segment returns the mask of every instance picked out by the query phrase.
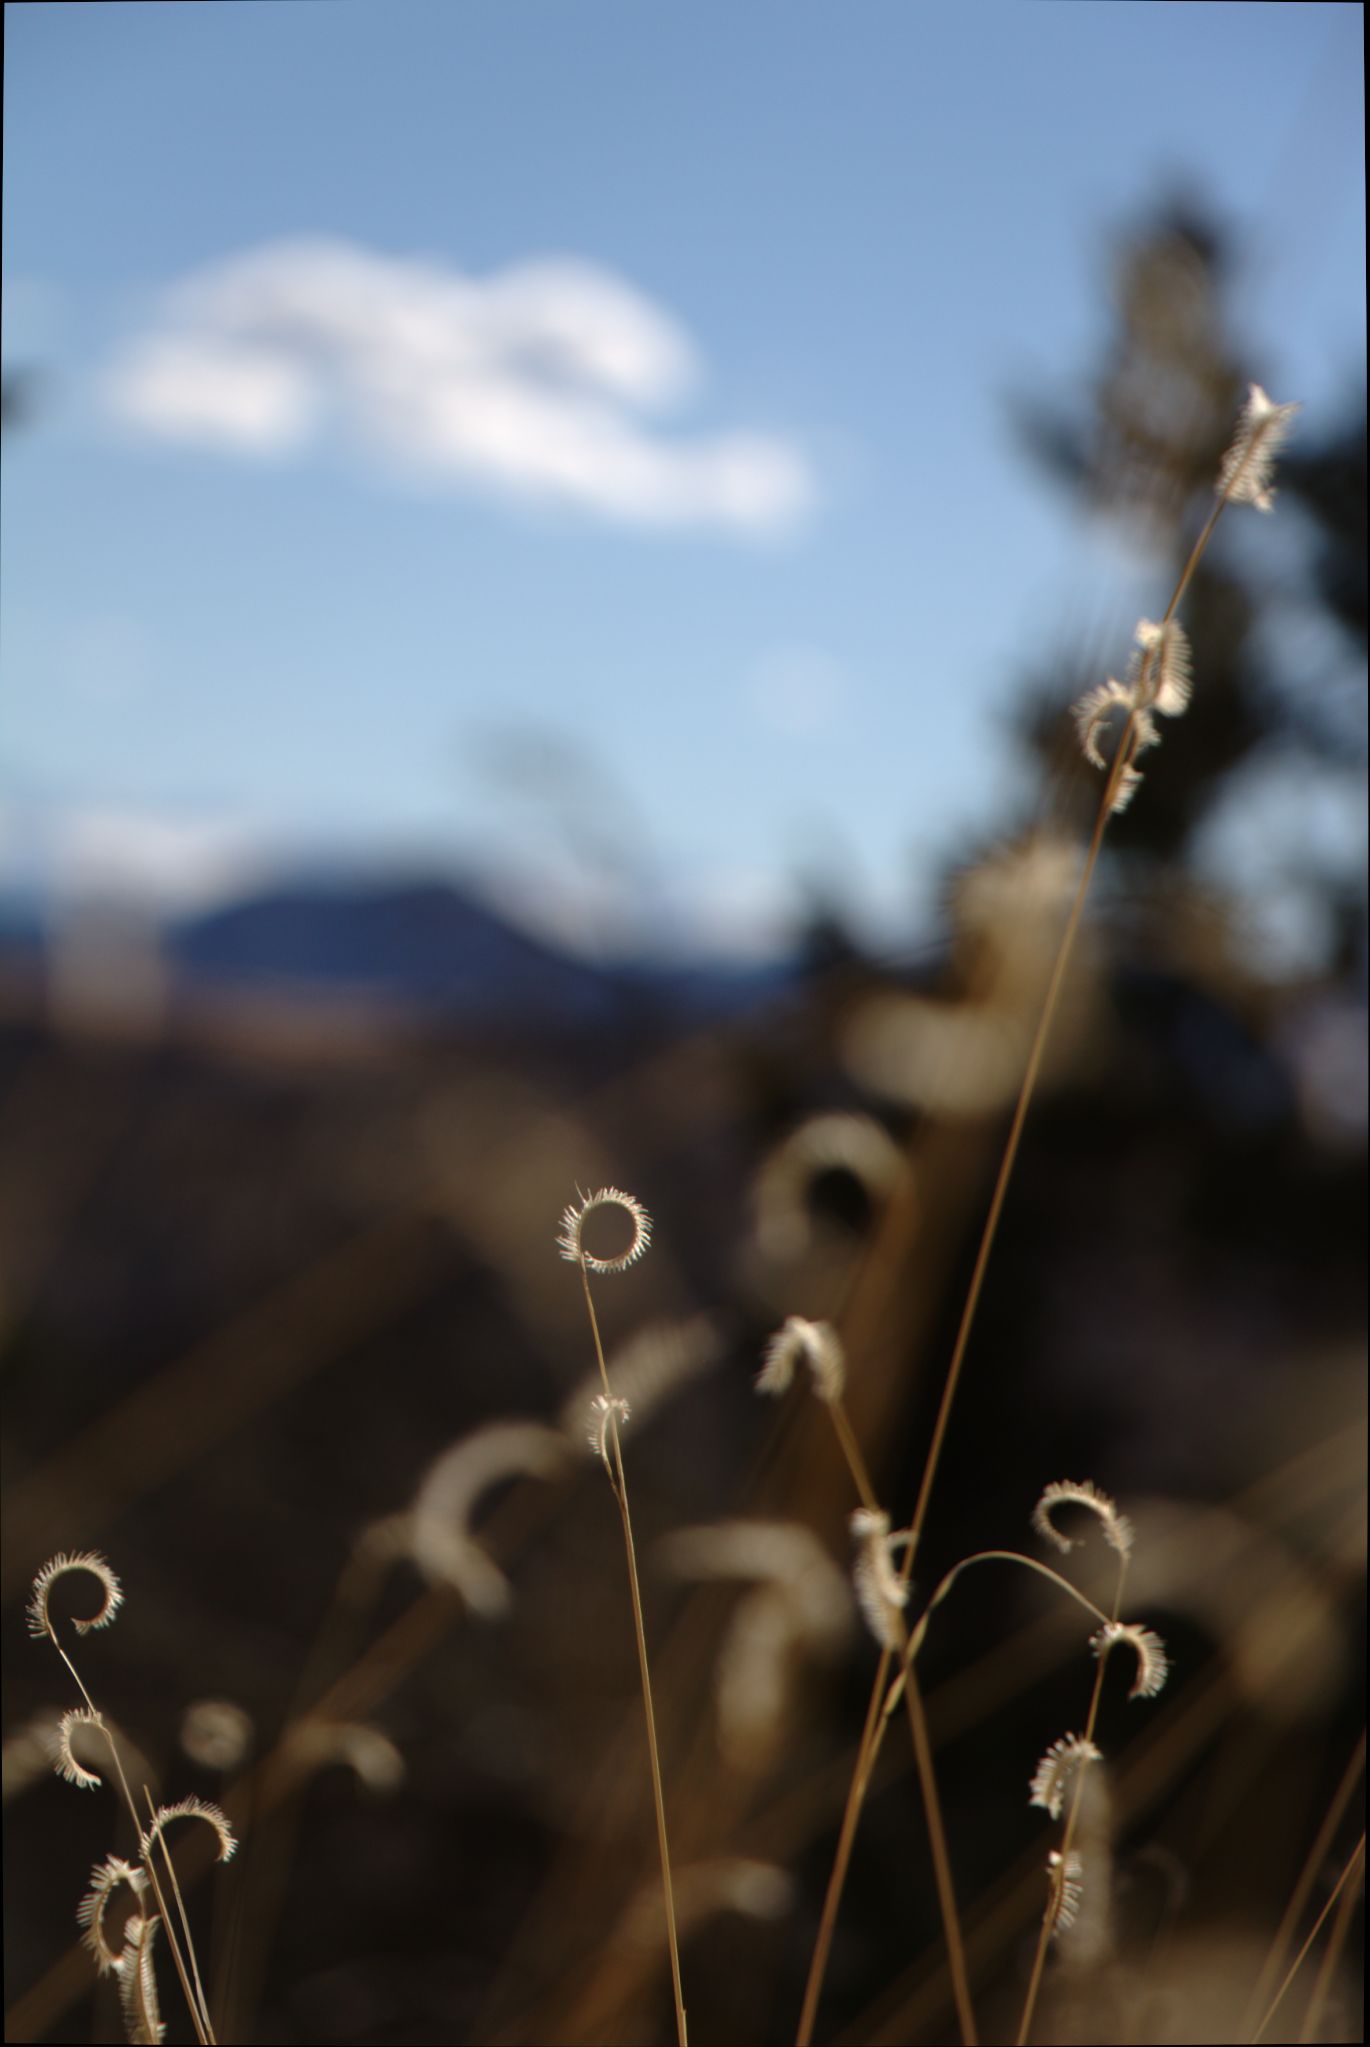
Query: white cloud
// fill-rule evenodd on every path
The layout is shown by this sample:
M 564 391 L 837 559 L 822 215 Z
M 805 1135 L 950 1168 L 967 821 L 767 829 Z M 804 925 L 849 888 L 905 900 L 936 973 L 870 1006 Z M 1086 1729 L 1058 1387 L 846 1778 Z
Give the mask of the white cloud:
M 700 876 L 683 906 L 685 931 L 692 946 L 712 956 L 754 963 L 789 955 L 804 910 L 801 894 L 791 880 L 781 873 L 756 869 L 735 869 Z
M 272 851 L 258 832 L 239 820 L 97 805 L 26 814 L 17 808 L 0 822 L 9 867 L 63 905 L 97 899 L 137 903 L 163 914 L 189 914 L 232 900 L 272 870 Z
M 167 293 L 159 322 L 131 345 L 106 380 L 107 401 L 126 424 L 167 438 L 260 456 L 291 452 L 330 414 L 387 465 L 411 476 L 483 486 L 528 500 L 567 505 L 640 526 L 704 526 L 763 535 L 793 524 L 815 501 L 812 467 L 795 444 L 749 431 L 669 437 L 650 416 L 685 399 L 700 381 L 699 365 L 689 337 L 668 314 L 623 280 L 588 263 L 567 259 L 530 262 L 478 280 L 438 262 L 392 258 L 337 239 L 273 243 L 212 266 Z
M 210 334 L 152 334 L 127 357 L 110 380 L 109 393 L 116 410 L 129 423 L 170 438 L 267 455 L 287 451 L 304 439 L 314 409 L 309 378 L 300 368 L 266 350 L 226 343 Z

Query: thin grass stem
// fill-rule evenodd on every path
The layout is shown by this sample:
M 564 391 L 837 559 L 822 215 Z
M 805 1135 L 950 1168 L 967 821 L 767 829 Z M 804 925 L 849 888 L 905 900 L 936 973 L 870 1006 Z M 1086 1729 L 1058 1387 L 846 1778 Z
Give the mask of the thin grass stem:
M 940 1800 L 937 1789 L 932 1752 L 921 1694 L 913 1668 L 908 1667 L 904 1695 L 923 1801 L 938 1898 L 947 1943 L 948 1961 L 963 2047 L 976 2047 L 977 2037 L 964 1944 L 961 1931 Z
M 1354 1881 L 1345 1884 L 1337 1911 L 1300 2030 L 1300 2044 L 1316 2041 L 1320 2036 L 1322 2017 L 1331 1988 L 1333 1977 L 1348 1935 L 1357 1895 L 1363 1882 L 1365 1846 L 1363 1837 L 1352 1858 Z M 1353 1866 L 1358 1859 L 1360 1867 L 1357 1873 Z
M 872 1511 L 878 1510 L 878 1502 L 870 1475 L 842 1400 L 840 1397 L 825 1402 L 835 1432 L 863 1507 Z
M 142 1859 L 157 1902 L 180 1983 L 192 2020 L 200 2047 L 216 2047 L 213 2031 L 195 1996 L 156 1871 L 153 1856 L 149 1853 Z M 137 1839 L 141 1845 L 143 1831 L 114 1737 L 105 1723 L 74 1664 L 49 1623 L 45 1631 L 73 1679 L 89 1711 L 105 1736 L 114 1769 Z
M 1141 730 L 1138 713 L 1133 709 L 1122 732 L 1098 808 L 1079 882 L 1062 932 L 1031 1044 L 957 1329 L 910 1526 L 910 1536 L 900 1568 L 904 1583 L 910 1579 L 1003 1208 L 1088 896 L 1118 792 L 1135 755 Z M 871 1703 L 853 1771 L 852 1784 L 809 1973 L 797 2047 L 808 2047 L 861 1807 L 887 1719 L 875 1710 L 890 1670 L 888 1651 L 877 1667 Z M 1161 624 L 1171 622 L 1207 547 L 1228 498 L 1220 490 L 1179 575 Z
M 156 1826 L 157 1811 L 148 1786 L 144 1783 L 143 1790 L 156 1840 L 162 1851 L 176 1904 L 201 2018 L 207 2042 L 213 2047 L 215 2039 L 186 1910 L 164 1827 Z M 145 1862 L 150 1866 L 153 1857 L 150 1850 Z
M 1017 2036 L 1017 2047 L 1027 2047 L 1048 1951 L 1057 1925 L 1058 1912 L 1057 1901 L 1054 1897 L 1043 1917 Z M 1059 1852 L 1064 1867 L 1072 1849 L 1083 1793 L 1087 1763 L 1076 1769 L 1071 1798 Z M 1086 1750 L 1093 1744 L 1107 1660 L 1102 1654 L 1098 1660 L 1086 1722 L 1081 1738 Z
M 1259 2025 L 1249 2037 L 1253 2045 L 1263 2037 L 1283 1999 L 1307 1956 L 1322 1926 L 1348 1883 L 1363 1872 L 1365 1849 L 1365 1834 L 1363 1833 L 1293 1961 Z
M 957 1903 L 931 1749 L 921 1695 L 908 1665 L 906 1649 L 901 1658 L 907 1678 L 904 1690 L 914 1756 L 920 1784 L 963 2047 L 976 2047 L 977 2035 Z M 825 1403 L 863 1507 L 876 1511 L 877 1501 L 867 1468 L 840 1396 Z M 810 2027 L 817 2009 L 808 2013 Z
M 1272 1987 L 1284 1963 L 1292 1937 L 1350 1798 L 1365 1767 L 1366 1736 L 1363 1730 L 1306 1858 L 1249 2001 L 1241 2027 L 1243 2037 L 1249 2036 L 1269 1998 Z
M 1004 1561 L 1018 1564 L 1044 1578 L 1069 1595 L 1103 1626 L 1111 1618 L 1053 1568 L 1023 1554 L 1004 1550 L 985 1550 L 963 1559 L 946 1574 L 929 1600 L 907 1643 L 902 1660 L 903 1666 L 884 1700 L 881 1717 L 888 1719 L 899 1702 L 906 1677 L 910 1674 L 913 1661 L 921 1649 L 932 1614 L 945 1600 L 962 1572 L 976 1564 L 988 1561 Z
M 617 1420 L 584 1254 L 579 1261 L 584 1293 L 607 1409 L 608 1439 L 612 1448 L 611 1482 L 620 1513 L 623 1529 L 650 1762 L 671 1971 L 678 2047 L 687 2047 L 687 2031 L 663 1788 L 636 1555 Z
M 893 1657 L 887 1648 L 881 1653 L 843 1814 L 806 1981 L 795 2047 L 811 2047 L 817 2012 L 839 1906 L 864 1798 L 888 1721 L 880 1712 L 884 1686 Z

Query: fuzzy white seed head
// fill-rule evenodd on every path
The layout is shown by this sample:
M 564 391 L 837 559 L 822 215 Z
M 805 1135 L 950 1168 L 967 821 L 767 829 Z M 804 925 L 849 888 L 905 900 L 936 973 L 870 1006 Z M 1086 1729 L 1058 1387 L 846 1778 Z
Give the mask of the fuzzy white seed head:
M 871 1633 L 884 1649 L 896 1651 L 903 1645 L 903 1609 L 909 1597 L 910 1585 L 900 1577 L 893 1560 L 895 1551 L 909 1543 L 907 1534 L 891 1536 L 889 1516 L 879 1509 L 858 1509 L 850 1516 L 850 1530 L 858 1547 L 853 1572 L 853 1586 L 858 1604 Z
M 1048 1902 L 1044 1917 L 1053 1934 L 1073 1925 L 1078 1913 L 1083 1892 L 1083 1863 L 1078 1853 L 1071 1851 L 1063 1855 L 1054 1849 L 1047 1856 Z
M 210 1825 L 217 1838 L 217 1861 L 224 1862 L 230 1860 L 236 1850 L 237 1841 L 226 1816 L 217 1805 L 190 1795 L 174 1804 L 158 1808 L 140 1839 L 140 1851 L 145 1860 L 151 1855 L 154 1843 L 164 1838 L 164 1830 L 169 1823 L 183 1817 L 200 1819 Z
M 1137 648 L 1125 683 L 1111 677 L 1081 697 L 1072 709 L 1082 750 L 1090 765 L 1106 771 L 1130 721 L 1132 736 L 1131 757 L 1119 775 L 1111 808 L 1115 814 L 1126 809 L 1142 777 L 1133 763 L 1142 752 L 1159 743 L 1160 736 L 1153 713 L 1171 717 L 1180 715 L 1188 706 L 1192 687 L 1189 642 L 1178 622 L 1172 618 L 1158 623 L 1142 618 L 1135 629 Z M 1103 749 L 1111 734 L 1115 736 L 1108 756 Z
M 1097 1517 L 1105 1541 L 1124 1559 L 1130 1555 L 1133 1539 L 1132 1525 L 1118 1510 L 1114 1502 L 1090 1481 L 1075 1482 L 1059 1481 L 1047 1485 L 1033 1512 L 1031 1524 L 1037 1533 L 1065 1554 L 1076 1546 L 1076 1540 L 1063 1534 L 1052 1518 L 1055 1510 L 1062 1505 L 1083 1506 Z
M 817 1224 L 809 1202 L 816 1182 L 825 1172 L 840 1171 L 850 1176 L 866 1194 L 874 1210 L 882 1206 L 907 1173 L 907 1163 L 898 1145 L 884 1128 L 868 1116 L 831 1111 L 813 1117 L 788 1134 L 761 1166 L 755 1189 L 757 1242 L 765 1256 L 780 1261 L 800 1258 L 815 1239 Z
M 763 1368 L 754 1382 L 758 1392 L 779 1397 L 790 1388 L 797 1366 L 806 1364 L 810 1372 L 815 1396 L 828 1404 L 841 1398 L 845 1382 L 845 1360 L 838 1333 L 826 1322 L 813 1322 L 798 1316 L 789 1316 L 782 1328 L 768 1340 Z
M 1163 1687 L 1169 1672 L 1169 1662 L 1163 1641 L 1152 1631 L 1139 1625 L 1108 1622 L 1091 1639 L 1091 1646 L 1097 1658 L 1103 1656 L 1119 1643 L 1125 1643 L 1134 1650 L 1136 1658 L 1136 1675 L 1128 1696 L 1132 1698 L 1156 1696 Z
M 1176 619 L 1158 623 L 1144 619 L 1139 621 L 1134 634 L 1138 643 L 1137 682 L 1145 702 L 1162 715 L 1172 717 L 1180 715 L 1187 709 L 1192 693 L 1192 658 L 1188 638 Z
M 85 1572 L 96 1578 L 102 1590 L 102 1602 L 97 1612 L 89 1618 L 74 1618 L 72 1624 L 79 1635 L 103 1627 L 113 1620 L 123 1600 L 122 1589 L 116 1576 L 102 1555 L 92 1552 L 69 1554 L 62 1551 L 43 1566 L 34 1581 L 27 1611 L 29 1631 L 36 1637 L 49 1636 L 55 1642 L 57 1638 L 49 1613 L 49 1596 L 56 1579 L 73 1572 Z
M 161 2047 L 167 2029 L 160 2016 L 159 1997 L 153 1955 L 153 1945 L 160 1919 L 157 1913 L 131 1916 L 124 1929 L 124 1950 L 114 1965 L 126 2037 L 131 2047 Z
M 1159 734 L 1147 706 L 1139 702 L 1135 688 L 1111 678 L 1080 699 L 1072 709 L 1083 752 L 1090 764 L 1103 771 L 1111 765 L 1100 748 L 1109 719 L 1116 713 L 1133 720 L 1133 759 L 1146 749 L 1159 743 Z M 1126 809 L 1143 776 L 1130 760 L 1120 773 L 1111 808 L 1114 815 Z
M 625 1269 L 644 1254 L 651 1242 L 651 1219 L 636 1197 L 616 1188 L 606 1187 L 589 1196 L 582 1195 L 563 1212 L 557 1243 L 562 1257 L 598 1273 L 614 1273 Z M 583 1227 L 587 1216 L 602 1207 L 616 1207 L 624 1211 L 632 1223 L 633 1235 L 626 1249 L 615 1256 L 601 1257 L 588 1252 L 583 1243 Z
M 1130 764 L 1125 766 L 1119 779 L 1111 809 L 1112 814 L 1119 815 L 1128 808 L 1135 793 L 1144 778 L 1140 771 Z
M 1232 442 L 1221 465 L 1217 486 L 1219 496 L 1229 503 L 1248 502 L 1264 512 L 1272 511 L 1275 494 L 1272 481 L 1274 461 L 1301 406 L 1296 403 L 1274 404 L 1260 385 L 1252 383 Z
M 103 1723 L 93 1711 L 84 1708 L 66 1711 L 52 1734 L 53 1762 L 59 1775 L 78 1788 L 95 1788 L 104 1781 L 98 1773 L 83 1766 L 74 1753 L 72 1741 L 73 1731 L 79 1727 L 88 1727 L 104 1732 Z
M 1073 710 L 1082 750 L 1087 761 L 1101 771 L 1109 765 L 1099 745 L 1110 714 L 1116 711 L 1123 716 L 1129 715 L 1133 708 L 1131 692 L 1114 678 L 1110 678 L 1079 699 Z
M 499 1420 L 482 1426 L 444 1451 L 425 1472 L 409 1513 L 371 1530 L 368 1545 L 375 1555 L 408 1553 L 429 1582 L 450 1584 L 474 1614 L 493 1619 L 506 1612 L 512 1595 L 507 1579 L 471 1531 L 481 1497 L 488 1488 L 515 1476 L 553 1477 L 569 1453 L 561 1436 L 537 1423 Z
M 78 1905 L 76 1916 L 83 1944 L 92 1957 L 99 1973 L 104 1975 L 117 1968 L 121 1956 L 106 1938 L 105 1918 L 112 1895 L 123 1884 L 128 1884 L 141 1904 L 148 1882 L 144 1870 L 112 1854 L 92 1871 L 91 1886 Z
M 1030 1804 L 1046 1810 L 1054 1820 L 1060 1818 L 1065 1799 L 1077 1771 L 1088 1763 L 1102 1760 L 1101 1752 L 1094 1744 L 1080 1736 L 1071 1734 L 1060 1738 L 1049 1747 L 1040 1760 L 1030 1786 Z
M 626 1399 L 606 1396 L 601 1393 L 591 1401 L 592 1419 L 587 1435 L 590 1447 L 603 1461 L 607 1469 L 612 1470 L 609 1447 L 611 1420 L 619 1429 L 629 1421 L 631 1409 Z
M 744 1579 L 754 1586 L 738 1604 L 720 1651 L 716 1674 L 718 1736 L 721 1748 L 735 1766 L 751 1769 L 765 1759 L 779 1737 L 796 1668 L 801 1659 L 833 1656 L 843 1645 L 850 1631 L 850 1600 L 845 1580 L 812 1531 L 797 1524 L 737 1521 L 678 1531 L 660 1544 L 659 1556 L 677 1576 L 698 1580 Z

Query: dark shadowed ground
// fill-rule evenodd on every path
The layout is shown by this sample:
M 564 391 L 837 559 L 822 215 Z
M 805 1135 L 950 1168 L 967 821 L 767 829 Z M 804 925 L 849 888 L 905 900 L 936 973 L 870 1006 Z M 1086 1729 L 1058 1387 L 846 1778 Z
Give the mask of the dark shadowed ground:
M 196 1880 L 194 1827 L 183 1856 L 224 2041 L 645 2043 L 673 2037 L 622 1541 L 606 1478 L 575 1420 L 547 1473 L 486 1490 L 474 1525 L 511 1588 L 506 1612 L 484 1617 L 415 1567 L 393 1522 L 450 1443 L 510 1417 L 555 1428 L 594 1360 L 577 1271 L 556 1255 L 558 1218 L 577 1188 L 628 1187 L 654 1216 L 654 1247 L 629 1273 L 595 1282 L 610 1359 L 643 1330 L 676 1328 L 678 1383 L 625 1430 L 682 1913 L 686 1993 L 696 2047 L 791 2039 L 876 1651 L 854 1618 L 842 1650 L 789 1669 L 780 1718 L 720 1755 L 713 1674 L 745 1589 L 674 1582 L 659 1538 L 719 1518 L 799 1521 L 845 1573 L 852 1488 L 817 1403 L 796 1389 L 777 1407 L 751 1392 L 765 1337 L 791 1312 L 832 1317 L 849 1341 L 849 1408 L 883 1502 L 907 1519 L 1006 1123 L 1006 1093 L 967 1021 L 974 1000 L 1007 1002 L 1009 943 L 980 932 L 980 949 L 893 976 L 832 945 L 774 990 L 686 1007 L 678 991 L 598 987 L 588 1015 L 520 999 L 503 1016 L 191 980 L 138 1031 L 53 1012 L 34 962 L 11 969 L 3 1036 L 7 1991 L 13 2039 L 120 2038 L 117 2004 L 75 1943 L 75 1907 L 93 1863 L 131 1843 L 108 1791 L 81 1794 L 25 1761 L 24 1728 L 76 1696 L 52 1649 L 23 1632 L 29 1579 L 55 1550 L 103 1550 L 127 1592 L 116 1625 L 79 1643 L 78 1668 L 159 1795 L 225 1802 L 245 1842 L 231 1866 Z M 1362 1730 L 1363 1123 L 1321 1077 L 1361 1028 L 1345 986 L 1259 987 L 1175 933 L 1099 939 L 1083 960 L 1009 1201 L 916 1573 L 914 1613 L 950 1564 L 985 1546 L 1044 1554 L 1027 1523 L 1047 1480 L 1092 1478 L 1136 1521 L 1128 1609 L 1166 1638 L 1173 1674 L 1157 1700 L 1130 1702 L 1112 1672 L 1098 1735 L 1108 1762 L 1106 1925 L 1093 1950 L 1059 1951 L 1037 2037 L 1185 2041 L 1228 2038 Z M 1083 1720 L 1093 1674 L 1088 1620 L 1027 1574 L 991 1566 L 969 1576 L 933 1621 L 921 1666 L 984 2037 L 1011 2036 L 1041 1912 L 1050 1823 L 1026 1798 L 1041 1751 Z M 896 1720 L 866 1813 L 833 1951 L 818 2037 L 900 2041 L 955 2037 L 908 1729 Z M 947 1027 L 896 1101 L 853 1071 L 852 1032 L 874 997 L 936 992 Z M 868 1116 L 893 1142 L 850 1163 L 778 1148 L 818 1112 Z M 1330 1984 L 1320 2039 L 1357 2038 L 1357 1935 Z M 1313 1866 L 1304 1931 L 1355 1843 L 1355 1797 Z M 231 1702 L 221 1768 L 184 1716 L 203 1700 Z M 1108 1584 L 1095 1543 L 1059 1562 L 1087 1587 Z M 171 2041 L 192 2037 L 169 1970 L 162 1985 Z

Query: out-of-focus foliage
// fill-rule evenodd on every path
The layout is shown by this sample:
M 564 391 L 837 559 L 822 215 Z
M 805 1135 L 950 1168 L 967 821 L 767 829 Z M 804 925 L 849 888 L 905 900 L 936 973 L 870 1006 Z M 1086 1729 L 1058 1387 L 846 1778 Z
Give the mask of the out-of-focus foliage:
M 1116 827 L 1116 843 L 1130 853 L 1170 859 L 1184 855 L 1229 775 L 1260 750 L 1298 743 L 1340 777 L 1365 758 L 1366 431 L 1363 395 L 1349 393 L 1344 419 L 1323 444 L 1311 443 L 1301 427 L 1279 461 L 1280 521 L 1263 536 L 1259 563 L 1229 513 L 1186 596 L 1182 614 L 1193 648 L 1197 686 L 1185 724 L 1185 744 L 1167 751 L 1165 775 L 1149 778 L 1146 802 L 1135 804 Z M 1238 257 L 1234 239 L 1201 205 L 1184 198 L 1161 208 L 1122 238 L 1112 269 L 1114 331 L 1106 363 L 1076 405 L 1031 393 L 1015 401 L 1015 421 L 1023 443 L 1045 475 L 1089 509 L 1133 536 L 1161 591 L 1172 583 L 1212 499 L 1214 479 L 1247 383 L 1257 372 L 1232 336 L 1226 290 Z M 1023 728 L 1032 748 L 1054 765 L 1071 746 L 1061 709 L 1074 690 L 1058 665 L 1033 677 Z M 1262 630 L 1283 620 L 1306 628 L 1295 644 Z M 1315 658 L 1307 658 L 1309 619 L 1335 627 L 1314 640 Z M 1077 666 L 1080 694 L 1100 677 Z

